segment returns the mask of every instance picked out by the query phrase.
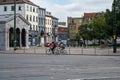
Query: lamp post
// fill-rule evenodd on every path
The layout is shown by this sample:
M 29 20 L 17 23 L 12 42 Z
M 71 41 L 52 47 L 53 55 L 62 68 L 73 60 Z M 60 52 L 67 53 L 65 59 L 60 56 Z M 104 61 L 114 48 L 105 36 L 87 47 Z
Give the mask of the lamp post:
M 16 0 L 14 0 L 14 50 L 16 50 Z
M 68 41 L 69 51 L 69 56 L 70 54 L 70 39 L 68 37 Z
M 114 14 L 113 23 L 113 53 L 116 53 L 117 51 L 117 47 L 116 43 L 117 35 L 116 31 L 117 29 L 116 22 L 116 18 L 117 6 L 116 4 L 117 0 L 114 0 L 113 5 L 113 16 Z
M 54 42 L 56 42 L 56 38 L 57 34 L 56 31 L 57 25 L 54 25 L 53 32 L 53 38 Z

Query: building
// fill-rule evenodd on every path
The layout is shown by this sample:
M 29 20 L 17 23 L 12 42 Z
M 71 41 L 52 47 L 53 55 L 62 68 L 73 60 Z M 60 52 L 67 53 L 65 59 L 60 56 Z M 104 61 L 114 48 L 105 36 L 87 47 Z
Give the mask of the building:
M 38 21 L 42 19 L 43 20 L 43 23 L 42 28 L 46 26 L 44 26 L 45 20 L 44 22 L 45 18 L 45 9 L 40 8 L 39 6 L 33 3 L 29 0 L 16 0 L 16 13 L 18 13 L 22 15 L 27 21 L 28 19 L 28 21 L 31 25 L 29 28 L 29 34 L 30 32 L 29 37 L 30 46 L 31 45 L 36 45 L 40 43 L 39 41 L 39 37 L 38 33 L 41 31 L 39 27 L 41 27 L 41 23 L 42 21 Z M 0 0 L 0 15 L 7 14 L 14 14 L 14 0 Z
M 71 40 L 75 40 L 78 33 L 78 27 L 82 24 L 83 18 L 79 18 L 78 16 L 78 18 L 68 17 L 67 19 L 68 33 L 68 38 Z
M 103 13 L 99 13 L 95 12 L 97 13 L 84 13 L 83 20 L 83 25 L 86 25 L 84 26 L 88 29 L 86 30 L 92 30 L 89 28 L 92 22 L 92 20 L 102 14 Z M 85 43 L 83 44 L 90 45 L 95 43 L 94 40 L 84 40 L 83 42 Z M 83 40 L 83 39 L 82 38 L 82 40 Z M 97 42 L 96 41 L 96 43 L 97 43 Z
M 14 15 L 12 14 L 8 14 L 4 15 L 0 15 L 0 50 L 6 50 L 13 49 L 14 45 L 14 40 L 15 42 L 14 37 L 14 23 L 13 25 L 14 21 Z M 23 17 L 19 14 L 17 14 L 16 17 L 16 23 L 17 21 L 16 26 L 16 47 L 18 47 L 23 48 L 21 47 L 27 48 L 29 47 L 28 43 L 29 35 L 29 29 L 30 23 L 27 21 L 26 21 L 24 17 Z
M 57 34 L 58 42 L 62 42 L 67 45 L 68 35 L 68 28 L 67 27 L 62 25 L 58 25 L 58 33 Z
M 58 20 L 60 20 L 56 17 L 52 16 L 52 41 L 56 41 L 55 42 L 57 41 L 57 37 L 58 27 Z
M 58 22 L 59 25 L 66 26 L 66 22 Z
M 45 17 L 46 21 L 46 29 L 45 27 L 46 31 L 45 30 L 46 33 L 46 42 L 49 43 L 47 42 L 52 42 L 52 17 L 51 12 L 46 11 L 46 19 Z
M 39 7 L 38 18 L 38 43 L 41 44 L 42 44 L 41 41 L 42 40 L 44 35 L 45 35 L 46 31 L 46 28 L 45 30 L 46 27 L 45 28 L 46 25 L 46 19 L 45 21 L 46 15 L 45 16 L 46 12 L 46 9 Z
M 51 12 L 48 12 L 47 10 L 46 15 L 46 42 L 48 43 L 49 42 L 56 41 L 57 34 L 58 24 L 58 18 L 57 18 L 53 16 L 52 16 Z
M 83 24 L 87 24 L 91 23 L 92 19 L 96 17 L 99 13 L 84 13 L 83 20 Z

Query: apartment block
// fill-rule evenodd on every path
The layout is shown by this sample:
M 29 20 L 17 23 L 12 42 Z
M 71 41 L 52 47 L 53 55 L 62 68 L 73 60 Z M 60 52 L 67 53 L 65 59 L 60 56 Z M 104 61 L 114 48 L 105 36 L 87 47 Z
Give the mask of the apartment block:
M 40 7 L 29 0 L 16 0 L 16 13 L 18 13 L 22 15 L 31 25 L 29 28 L 29 41 L 30 45 L 36 45 L 40 44 L 40 33 L 41 31 L 45 33 L 45 11 L 46 11 L 45 9 Z M 0 15 L 7 14 L 14 14 L 14 0 L 0 0 Z
M 82 24 L 83 18 L 78 17 L 74 18 L 76 17 L 68 17 L 67 19 L 68 33 L 68 37 L 70 40 L 74 40 L 75 39 L 78 32 L 78 27 Z

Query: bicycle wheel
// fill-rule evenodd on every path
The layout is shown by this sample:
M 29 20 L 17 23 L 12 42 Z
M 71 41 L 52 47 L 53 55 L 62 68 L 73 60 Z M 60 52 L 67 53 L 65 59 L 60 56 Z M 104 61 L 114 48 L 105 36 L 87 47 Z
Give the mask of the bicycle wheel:
M 47 48 L 46 53 L 48 55 L 52 54 L 52 52 L 49 48 L 48 50 Z
M 61 54 L 66 55 L 67 53 L 67 51 L 66 50 L 63 50 L 62 49 Z
M 54 50 L 55 55 L 59 55 L 59 50 L 57 49 Z

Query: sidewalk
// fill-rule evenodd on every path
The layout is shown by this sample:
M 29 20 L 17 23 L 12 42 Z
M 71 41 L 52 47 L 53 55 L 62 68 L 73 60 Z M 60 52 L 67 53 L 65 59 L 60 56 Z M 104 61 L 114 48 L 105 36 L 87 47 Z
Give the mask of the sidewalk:
M 13 49 L 4 51 L 0 51 L 1 55 L 2 53 L 11 54 L 45 54 L 45 52 L 47 48 L 43 47 L 31 47 L 28 49 L 18 49 L 14 51 Z
M 69 54 L 74 55 L 93 55 L 98 56 L 96 55 L 101 56 L 108 56 L 106 55 L 111 56 L 120 56 L 120 48 L 119 50 L 118 48 L 116 53 L 113 53 L 113 49 L 111 48 L 102 48 L 104 49 L 98 48 L 68 48 L 67 50 Z
M 117 53 L 113 53 L 113 49 L 111 48 L 99 49 L 101 48 L 86 48 L 74 47 L 76 48 L 72 47 L 68 47 L 66 48 L 68 55 L 87 55 L 102 56 L 120 56 L 120 49 L 117 49 Z M 37 54 L 46 55 L 46 49 L 49 49 L 45 47 L 31 47 L 28 49 L 19 49 L 15 51 L 14 50 L 0 51 L 0 54 Z

